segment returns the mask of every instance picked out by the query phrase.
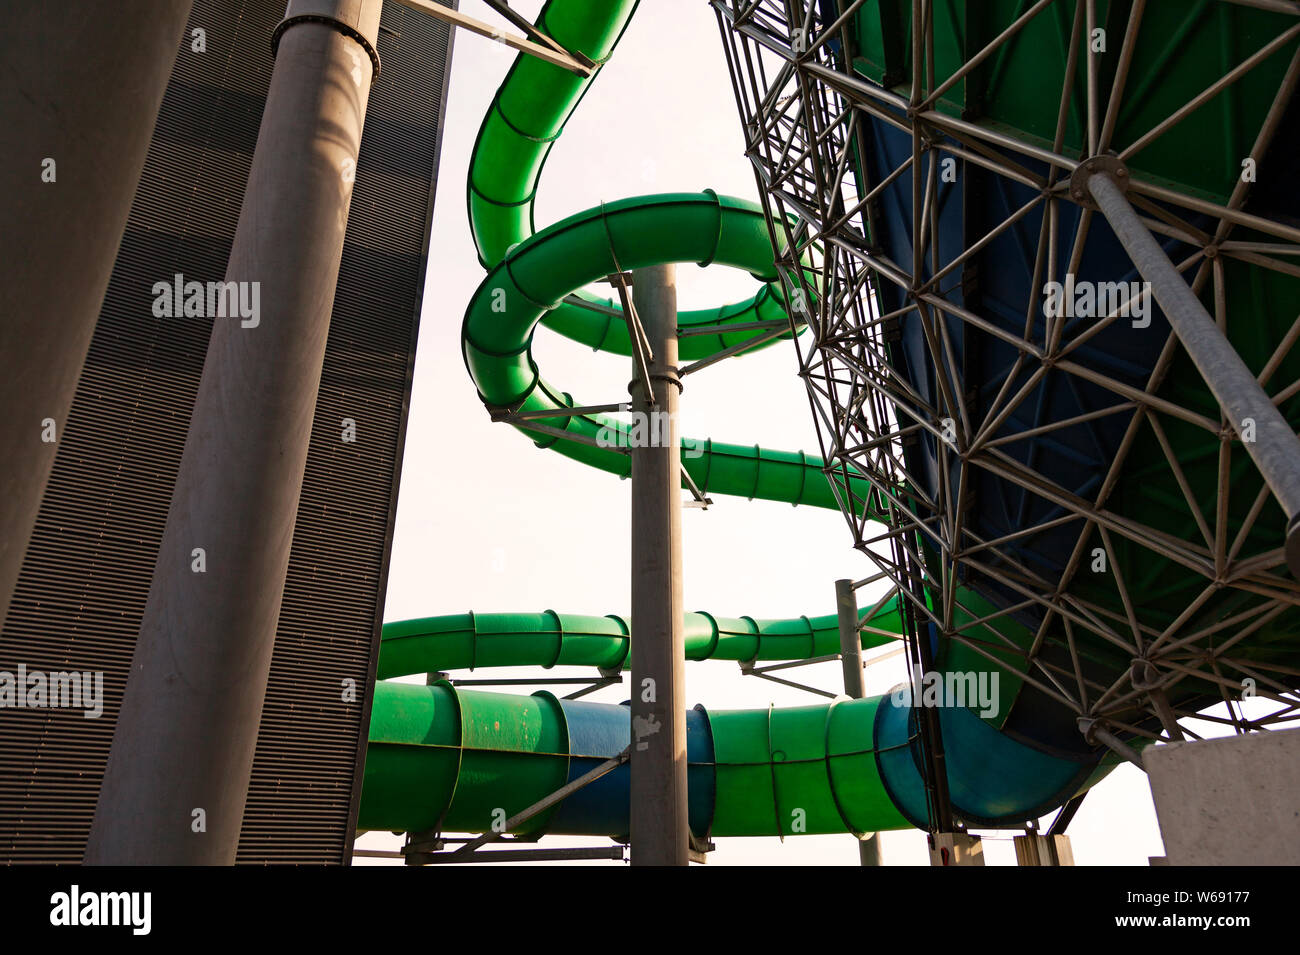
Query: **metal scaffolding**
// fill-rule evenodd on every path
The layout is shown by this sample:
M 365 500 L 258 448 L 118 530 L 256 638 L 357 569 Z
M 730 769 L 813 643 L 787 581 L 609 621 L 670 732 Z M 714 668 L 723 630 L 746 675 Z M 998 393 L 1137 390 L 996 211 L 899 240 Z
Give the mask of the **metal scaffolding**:
M 1087 742 L 1142 761 L 1128 741 L 1196 737 L 1178 722 L 1194 716 L 1247 733 L 1300 719 L 1299 671 L 1284 654 L 1246 652 L 1254 635 L 1300 605 L 1293 491 L 1300 455 L 1294 424 L 1277 412 L 1300 388 L 1276 374 L 1300 334 L 1300 320 L 1268 342 L 1271 357 L 1246 369 L 1226 334 L 1256 316 L 1232 314 L 1227 302 L 1240 269 L 1300 277 L 1300 228 L 1245 209 L 1252 187 L 1244 175 L 1224 203 L 1143 173 L 1134 159 L 1210 100 L 1268 62 L 1286 67 L 1259 124 L 1245 131 L 1251 167 L 1264 159 L 1300 78 L 1300 5 L 1288 2 L 1220 0 L 1294 19 L 1253 53 L 1225 66 L 1208 64 L 1203 89 L 1138 136 L 1116 137 L 1120 118 L 1142 92 L 1136 53 L 1147 4 L 1136 0 L 1115 16 L 1106 68 L 1088 40 L 1098 27 L 1094 0 L 1040 0 L 1019 5 L 1010 21 L 937 51 L 933 0 L 913 0 L 896 32 L 911 48 L 886 52 L 879 82 L 861 68 L 857 22 L 866 0 L 714 0 L 743 128 L 787 293 L 810 303 L 809 333 L 796 342 L 826 468 L 856 543 L 903 596 L 921 631 L 992 664 L 1073 715 Z M 1087 342 L 1128 314 L 1126 300 L 1089 323 L 1070 323 L 1044 314 L 1040 288 L 1078 270 L 1089 235 L 1111 230 L 1169 318 L 1139 386 L 1087 357 Z M 976 105 L 951 106 L 955 87 L 972 82 L 1039 17 L 1052 17 L 1068 38 L 1054 137 L 1045 142 L 989 120 Z M 1024 230 L 1036 222 L 1022 333 L 980 311 L 978 257 L 998 239 Z M 1017 442 L 1089 431 L 1103 419 L 1122 422 L 1122 438 L 1087 496 L 1063 484 Z M 955 168 L 1030 195 L 994 223 L 969 224 L 957 249 L 940 239 L 943 174 Z M 1140 440 L 1157 460 L 1193 533 L 1179 538 L 1121 507 L 1114 493 Z M 1062 420 L 1017 420 L 1016 413 L 1048 379 L 1108 397 L 1104 405 Z M 973 527 L 981 480 L 1017 488 L 1023 500 L 1021 524 L 998 536 L 981 536 Z M 1189 594 L 1180 614 L 1150 606 L 1133 581 L 1148 556 L 1178 569 Z M 1001 382 L 973 379 L 954 337 L 980 335 L 1015 354 Z M 1219 476 L 1215 500 L 1197 499 L 1170 434 L 1194 433 L 1211 447 L 1203 472 Z M 880 242 L 882 201 L 890 191 L 910 216 L 910 255 L 894 255 Z M 919 388 L 904 369 L 899 340 L 903 324 L 918 332 L 931 387 Z M 1070 541 L 1054 570 L 1022 558 L 1039 535 L 1067 533 Z M 975 581 L 998 596 L 996 610 L 965 605 L 962 595 Z M 887 134 L 912 143 L 887 166 L 871 140 Z M 1239 701 L 1246 680 L 1272 711 L 1247 717 Z M 934 450 L 933 494 L 915 472 L 918 448 Z M 1270 427 L 1243 441 L 1245 406 L 1262 411 Z M 1099 553 L 1109 591 L 1080 579 Z M 1032 640 L 1014 640 L 1003 627 L 1012 618 L 1032 631 Z M 1175 368 L 1196 387 L 1163 388 Z M 915 654 L 930 645 L 912 632 Z M 1217 699 L 1227 715 L 1204 713 Z M 1170 246 L 1187 252 L 1170 263 Z M 1083 131 L 1070 145 L 1069 124 Z

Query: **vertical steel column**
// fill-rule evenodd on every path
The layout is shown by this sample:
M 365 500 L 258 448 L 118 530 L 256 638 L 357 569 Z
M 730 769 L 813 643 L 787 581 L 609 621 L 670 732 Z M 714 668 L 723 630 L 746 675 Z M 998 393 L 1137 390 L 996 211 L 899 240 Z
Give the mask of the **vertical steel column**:
M 640 439 L 633 442 L 631 453 L 632 513 L 631 649 L 632 725 L 630 835 L 632 865 L 687 865 L 689 858 L 686 733 L 685 728 L 680 456 L 677 414 L 679 392 L 675 265 L 642 268 L 633 272 L 633 299 L 652 354 L 648 370 L 654 404 L 637 374 L 630 386 L 633 413 Z
M 858 607 L 853 582 L 847 579 L 835 580 L 837 615 L 841 652 L 841 657 L 845 694 L 853 699 L 861 699 L 864 694 L 861 647 L 858 625 Z
M 305 467 L 368 95 L 378 60 L 375 50 L 382 0 L 293 0 L 273 39 L 276 61 L 227 273 L 227 282 L 259 283 L 260 313 L 255 319 L 216 318 L 86 855 L 88 864 L 229 864 L 235 858 Z
M 0 59 L 9 89 L 0 134 L 0 223 L 0 396 L 0 581 L 0 621 L 3 625 L 97 321 L 163 97 L 191 8 L 191 0 L 135 0 L 128 4 L 84 4 L 73 13 L 56 4 L 26 3 L 8 5 Z
M 1196 296 L 1140 220 L 1109 172 L 1097 172 L 1086 179 L 1088 190 L 1143 278 L 1151 284 L 1154 295 L 1187 353 L 1235 427 L 1240 431 L 1246 418 L 1255 421 L 1255 440 L 1243 443 L 1287 517 L 1285 556 L 1292 575 L 1300 577 L 1300 439 Z
M 835 580 L 837 616 L 845 694 L 852 699 L 861 699 L 864 695 L 864 687 L 857 599 L 852 579 Z M 874 833 L 857 840 L 861 866 L 880 866 L 879 836 Z

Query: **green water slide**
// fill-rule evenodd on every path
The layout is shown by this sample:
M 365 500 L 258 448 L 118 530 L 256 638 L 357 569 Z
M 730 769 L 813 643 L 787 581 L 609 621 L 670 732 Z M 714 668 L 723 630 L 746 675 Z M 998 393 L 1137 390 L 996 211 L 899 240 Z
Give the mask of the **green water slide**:
M 595 413 L 543 415 L 583 404 L 542 378 L 530 348 L 537 325 L 602 351 L 630 355 L 630 339 L 618 305 L 583 289 L 615 272 L 666 263 L 732 266 L 752 273 L 759 285 L 751 300 L 680 315 L 679 325 L 713 332 L 681 338 L 680 358 L 693 361 L 771 332 L 737 327 L 786 319 L 771 237 L 757 204 L 708 192 L 638 197 L 604 204 L 535 231 L 533 204 L 546 157 L 592 81 L 521 54 L 500 87 L 480 130 L 470 166 L 467 202 L 472 234 L 487 274 L 468 307 L 461 332 L 464 362 L 485 406 L 503 416 L 530 415 L 511 422 L 535 443 L 602 470 L 626 476 L 631 464 L 612 436 L 630 425 Z M 615 705 L 459 689 L 444 681 L 431 686 L 383 681 L 376 685 L 359 825 L 363 830 L 484 832 L 503 813 L 510 817 L 624 749 L 631 735 L 627 708 Z M 718 836 L 877 831 L 927 825 L 926 797 L 918 760 L 914 711 L 904 698 L 892 695 L 801 707 L 752 710 L 692 710 L 688 715 L 690 822 L 695 833 Z M 546 613 L 462 614 L 387 624 L 383 630 L 379 679 L 470 668 L 575 665 L 615 672 L 626 665 L 632 632 L 625 618 Z M 1047 754 L 1011 739 L 969 709 L 955 706 L 941 715 L 954 805 L 969 821 L 1023 820 L 1055 807 L 1100 777 L 1097 760 Z M 683 463 L 702 492 L 832 508 L 838 505 L 820 459 L 801 453 L 687 438 Z M 695 613 L 686 616 L 688 660 L 776 661 L 805 659 L 839 651 L 835 616 L 766 621 Z M 519 836 L 555 833 L 621 836 L 628 832 L 628 768 L 622 766 L 520 826 Z M 636 9 L 634 0 L 549 0 L 536 23 L 539 30 L 604 67 Z M 903 631 L 896 601 L 864 610 L 863 647 L 882 646 Z M 1018 624 L 1003 620 L 1001 633 L 1018 632 Z M 1002 691 L 1014 693 L 1014 680 L 1004 674 Z

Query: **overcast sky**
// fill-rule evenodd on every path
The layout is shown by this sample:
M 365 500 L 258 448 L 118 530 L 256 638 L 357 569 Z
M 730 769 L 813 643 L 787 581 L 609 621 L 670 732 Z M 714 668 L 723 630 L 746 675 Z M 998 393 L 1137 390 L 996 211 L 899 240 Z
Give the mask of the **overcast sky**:
M 462 32 L 456 40 L 385 620 L 450 613 L 545 610 L 591 614 L 626 613 L 629 603 L 629 483 L 534 446 L 506 424 L 491 424 L 462 363 L 458 336 L 465 306 L 482 277 L 469 233 L 465 202 L 466 170 L 479 124 L 514 55 L 502 45 Z M 552 151 L 538 192 L 538 227 L 605 201 L 641 194 L 705 189 L 757 199 L 714 16 L 704 0 L 644 1 L 618 49 Z M 834 612 L 834 579 L 872 575 L 870 560 L 852 549 L 850 532 L 839 512 L 718 496 L 709 511 L 684 510 L 686 606 L 727 616 L 788 617 Z M 815 453 L 817 442 L 805 389 L 797 377 L 794 346 L 784 343 L 759 354 L 722 363 L 688 380 L 681 402 L 682 434 Z M 1069 829 L 1077 864 L 1143 864 L 1163 851 L 1147 782 L 1138 770 L 1124 765 L 1088 797 Z M 533 350 L 544 377 L 585 405 L 626 400 L 629 360 L 591 352 L 540 328 Z M 688 663 L 687 701 L 717 708 L 809 705 L 818 698 L 740 674 L 734 663 Z M 857 864 L 856 848 L 848 835 L 720 840 L 709 864 Z M 690 308 L 736 300 L 753 293 L 753 279 L 734 270 L 683 265 L 678 270 L 679 307 Z M 883 835 L 886 865 L 927 864 L 923 834 L 913 831 Z M 882 693 L 905 678 L 900 657 L 867 669 L 867 693 Z M 799 669 L 796 678 L 836 692 L 842 689 L 838 662 Z M 1015 864 L 1009 832 L 985 842 L 989 864 Z M 402 840 L 386 834 L 368 834 L 357 847 L 396 848 Z M 462 11 L 492 23 L 496 16 L 479 0 L 462 0 Z M 609 688 L 589 698 L 616 704 L 627 697 L 627 686 Z M 532 19 L 541 8 L 539 0 L 511 4 Z M 546 845 L 609 843 L 553 838 Z M 536 675 L 536 671 L 492 671 L 503 676 Z

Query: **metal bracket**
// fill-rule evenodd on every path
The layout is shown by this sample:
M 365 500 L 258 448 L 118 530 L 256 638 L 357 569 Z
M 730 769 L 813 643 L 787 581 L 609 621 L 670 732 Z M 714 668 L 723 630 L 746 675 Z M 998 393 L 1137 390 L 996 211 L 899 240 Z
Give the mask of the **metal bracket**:
M 1062 808 L 1045 833 L 1049 836 L 1063 834 L 1090 790 L 1086 790 L 1071 798 Z
M 678 328 L 678 338 L 706 335 L 717 335 L 738 333 L 746 331 L 765 331 L 774 329 L 789 330 L 789 319 L 774 320 L 731 324 L 719 323 L 704 325 L 682 326 Z
M 712 499 L 706 496 L 698 487 L 688 472 L 684 465 L 680 465 L 682 478 L 691 492 L 694 500 L 685 504 L 684 506 L 693 507 L 698 507 L 705 510 L 713 503 Z
M 480 851 L 483 846 L 503 838 L 506 833 L 562 801 L 570 795 L 629 761 L 631 751 L 629 746 L 619 754 L 565 785 L 506 820 L 500 830 L 491 830 L 469 840 L 450 853 L 442 851 L 448 841 L 437 834 L 421 833 L 410 834 L 403 852 L 408 865 L 518 861 L 553 861 L 557 859 L 590 858 L 622 858 L 622 848 L 596 849 L 548 849 Z
M 630 290 L 632 283 L 632 273 L 620 271 L 606 277 L 606 281 L 617 289 L 622 306 L 624 319 L 627 325 L 636 367 L 637 376 L 645 392 L 647 404 L 652 407 L 656 404 L 656 400 L 649 367 L 655 359 L 643 326 L 637 314 Z
M 595 860 L 626 861 L 624 847 L 616 845 L 607 847 L 549 848 L 481 850 L 464 857 L 457 858 L 458 850 L 451 852 L 423 853 L 413 862 L 408 854 L 408 864 L 421 865 L 480 863 L 508 863 Z
M 1074 169 L 1069 180 L 1069 193 L 1074 202 L 1084 207 L 1095 211 L 1098 209 L 1087 181 L 1094 175 L 1101 173 L 1107 174 L 1121 190 L 1126 192 L 1129 182 L 1129 173 L 1125 164 L 1116 156 L 1108 154 L 1102 154 L 1082 160 Z
M 589 69 L 594 70 L 599 64 L 582 53 L 567 50 L 551 37 L 541 32 L 523 16 L 511 8 L 505 0 L 483 0 L 487 5 L 522 31 L 532 40 L 547 47 L 564 56 L 571 57 Z
M 489 414 L 494 422 L 503 422 L 561 439 L 590 446 L 617 453 L 628 454 L 631 450 L 625 447 L 601 445 L 597 439 L 584 434 L 571 432 L 528 418 L 522 418 L 512 412 L 490 410 Z M 563 415 L 549 415 L 554 418 Z
M 541 38 L 543 43 L 510 34 L 449 7 L 427 0 L 396 0 L 401 4 L 419 12 L 432 16 L 455 27 L 460 27 L 502 43 L 509 47 L 585 78 L 591 76 L 598 68 L 598 64 L 586 57 L 563 49 L 559 44 L 530 27 L 526 32 Z M 503 4 L 487 0 L 492 7 L 517 25 L 522 18 Z
M 1078 717 L 1077 726 L 1087 742 L 1094 745 L 1099 744 L 1104 745 L 1123 758 L 1145 772 L 1145 768 L 1140 754 L 1105 728 L 1101 720 L 1087 717 Z
M 742 675 L 753 676 L 792 688 L 815 694 L 824 698 L 835 699 L 839 694 L 771 675 L 773 671 L 800 667 L 825 662 L 840 660 L 842 655 L 835 653 L 800 660 L 760 667 L 754 667 L 754 660 L 738 662 Z
M 526 421 L 549 418 L 582 416 L 592 414 L 621 412 L 632 410 L 629 401 L 601 405 L 579 406 L 572 406 L 555 410 L 539 410 L 524 412 L 513 412 L 501 415 L 496 420 Z
M 571 700 L 576 700 L 611 685 L 621 685 L 623 680 L 620 672 L 607 672 L 604 668 L 600 668 L 601 678 L 590 682 L 588 686 L 567 695 L 562 699 Z
M 688 837 L 689 841 L 688 854 L 689 861 L 701 864 L 707 864 L 707 853 L 716 850 L 716 845 L 709 837 L 699 838 L 688 828 Z
M 625 861 L 625 850 L 624 846 L 560 848 L 514 848 L 477 851 L 467 858 L 457 858 L 461 846 L 473 841 L 469 839 L 444 837 L 437 830 L 428 830 L 409 834 L 406 844 L 397 852 L 382 850 L 354 850 L 354 856 L 377 858 L 403 859 L 407 865 L 417 866 L 441 864 L 543 862 L 607 859 Z M 506 843 L 520 843 L 528 840 L 506 839 Z M 459 846 L 453 850 L 446 849 L 449 844 Z
M 782 322 L 780 327 L 749 339 L 744 340 L 696 361 L 682 368 L 679 374 L 683 378 L 727 358 L 738 355 L 764 344 L 789 332 L 790 328 L 788 322 Z
M 1155 711 L 1171 740 L 1182 742 L 1185 738 L 1174 711 L 1164 691 L 1160 673 L 1154 664 L 1147 659 L 1137 658 L 1132 661 L 1130 677 L 1134 689 L 1145 692 L 1150 700 Z
M 445 673 L 432 673 L 427 676 L 429 685 L 447 679 L 454 687 L 475 686 L 544 686 L 581 685 L 582 688 L 562 698 L 575 700 L 611 685 L 622 683 L 621 671 L 598 667 L 599 677 L 486 678 L 480 679 L 452 679 Z

